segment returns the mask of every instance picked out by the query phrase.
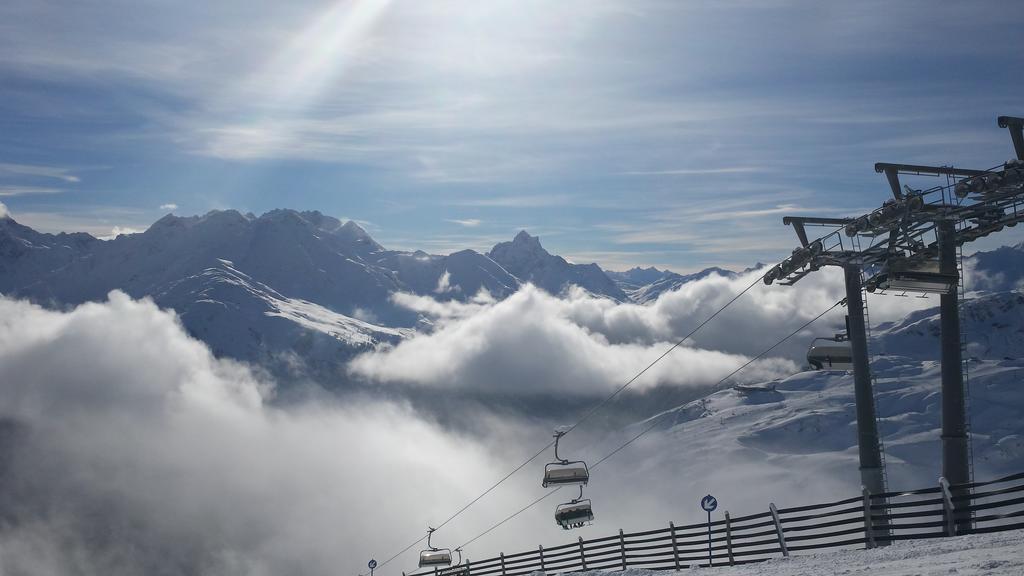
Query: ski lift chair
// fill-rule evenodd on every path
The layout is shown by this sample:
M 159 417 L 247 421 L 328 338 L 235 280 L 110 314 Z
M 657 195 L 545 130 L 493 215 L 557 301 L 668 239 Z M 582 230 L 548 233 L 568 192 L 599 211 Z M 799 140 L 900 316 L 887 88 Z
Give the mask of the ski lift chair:
M 894 260 L 889 263 L 889 269 L 885 281 L 884 289 L 931 294 L 948 294 L 955 290 L 959 280 L 957 273 L 943 273 L 937 260 L 927 260 L 920 262 L 911 262 L 904 260 Z
M 458 555 L 458 559 L 448 568 L 438 572 L 438 576 L 466 576 L 468 573 L 468 567 L 463 561 L 462 552 L 462 548 L 455 548 L 453 553 Z
M 852 368 L 852 354 L 849 341 L 826 337 L 814 339 L 807 353 L 807 362 L 817 370 L 847 370 Z
M 582 499 L 582 485 L 580 488 L 580 496 L 570 502 L 561 504 L 556 507 L 555 514 L 555 519 L 557 524 L 566 530 L 582 527 L 591 523 L 594 519 L 592 508 L 591 499 Z
M 542 487 L 557 486 L 569 486 L 574 485 L 585 486 L 589 480 L 589 469 L 584 461 L 570 461 L 558 456 L 558 444 L 560 437 L 566 433 L 558 430 L 554 435 L 555 439 L 554 449 L 556 461 L 545 465 Z
M 433 547 L 431 543 L 431 536 L 435 529 L 431 528 L 428 529 L 427 544 L 428 548 L 420 552 L 419 563 L 419 568 L 441 566 L 450 566 L 452 562 L 452 554 L 450 549 L 445 549 Z

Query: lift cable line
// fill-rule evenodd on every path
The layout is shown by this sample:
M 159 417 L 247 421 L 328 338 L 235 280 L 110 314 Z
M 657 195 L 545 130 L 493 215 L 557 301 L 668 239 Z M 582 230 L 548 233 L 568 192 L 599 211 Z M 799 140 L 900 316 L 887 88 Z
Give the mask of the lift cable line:
M 598 404 L 573 425 L 565 430 L 565 434 L 569 433 L 613 399 L 659 362 L 680 346 L 755 286 L 760 281 L 764 278 L 764 274 L 762 274 L 720 308 L 694 328 L 685 336 L 680 339 L 663 353 Z
M 845 298 L 838 301 L 757 355 L 753 357 L 717 382 L 712 388 L 716 390 L 731 378 L 757 360 L 766 355 L 779 346 L 798 334 L 836 308 L 841 305 L 845 305 Z M 459 548 L 464 548 L 546 499 L 554 495 L 561 487 L 546 493 L 469 540 L 459 546 Z M 629 446 L 652 430 L 668 412 L 664 412 L 653 417 L 649 425 L 634 436 L 597 461 L 591 468 L 595 468 Z
M 875 164 L 876 173 L 884 173 L 894 197 L 874 211 L 856 218 L 822 218 L 794 216 L 783 217 L 783 224 L 792 226 L 801 244 L 792 255 L 760 276 L 766 284 L 791 285 L 824 266 L 838 266 L 844 271 L 855 388 L 862 483 L 874 493 L 885 493 L 884 464 L 881 459 L 865 330 L 865 291 L 890 290 L 940 294 L 942 322 L 943 476 L 964 486 L 971 476 L 964 401 L 959 316 L 957 253 L 960 246 L 1024 221 L 1024 118 L 1001 116 L 997 120 L 998 126 L 1009 130 L 1016 157 L 988 170 L 882 163 Z M 574 429 L 751 288 L 752 284 L 598 405 L 567 431 Z M 900 174 L 946 176 L 956 184 L 915 191 L 899 182 Z M 838 228 L 814 241 L 808 241 L 805 226 L 822 226 Z M 869 238 L 869 247 L 861 248 L 858 236 Z M 634 438 L 598 462 L 602 462 L 635 440 Z M 957 200 L 947 202 L 949 191 Z
M 591 409 L 572 425 L 564 429 L 563 436 L 572 431 L 606 405 L 653 367 L 695 334 L 764 279 L 763 273 L 707 318 L 667 349 L 659 356 Z M 437 526 L 438 530 L 450 522 L 545 452 L 556 443 L 553 439 L 542 448 L 452 515 L 446 520 Z M 386 565 L 426 539 L 425 535 L 411 543 L 400 551 L 378 564 L 378 569 Z M 553 494 L 556 490 L 549 493 Z

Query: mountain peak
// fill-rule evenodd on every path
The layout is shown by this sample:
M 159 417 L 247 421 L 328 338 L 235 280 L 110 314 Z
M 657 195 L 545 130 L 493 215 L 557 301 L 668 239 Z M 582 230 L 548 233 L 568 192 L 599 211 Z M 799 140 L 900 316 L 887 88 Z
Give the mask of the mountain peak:
M 539 242 L 539 237 L 532 236 L 525 230 L 520 230 L 516 235 L 513 240 L 515 242 Z
M 629 299 L 596 264 L 583 265 L 570 263 L 560 256 L 550 254 L 541 245 L 539 238 L 521 230 L 512 241 L 499 243 L 494 246 L 488 254 L 490 258 L 520 280 L 532 283 L 552 294 L 559 294 L 569 285 L 579 286 L 594 294 L 608 296 L 621 302 Z
M 370 252 L 377 252 L 385 249 L 372 238 L 366 230 L 353 220 L 349 220 L 335 230 L 332 234 L 348 243 L 359 245 Z
M 516 234 L 511 243 L 501 243 L 504 244 L 509 244 L 517 250 L 527 250 L 531 252 L 540 252 L 547 254 L 541 244 L 538 236 L 533 236 L 524 230 L 522 230 Z
M 340 226 L 339 230 L 344 231 L 351 234 L 368 235 L 365 229 L 353 220 L 349 220 Z

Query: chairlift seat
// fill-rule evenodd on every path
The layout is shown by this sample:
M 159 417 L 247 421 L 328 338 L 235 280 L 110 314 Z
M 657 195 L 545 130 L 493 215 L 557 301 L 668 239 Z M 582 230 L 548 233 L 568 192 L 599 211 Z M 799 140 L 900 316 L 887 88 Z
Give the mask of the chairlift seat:
M 545 472 L 542 486 L 547 487 L 551 485 L 561 486 L 568 485 L 578 485 L 583 486 L 587 484 L 589 480 L 589 471 L 585 463 L 581 462 L 571 462 L 567 463 L 551 463 L 545 466 Z
M 451 552 L 447 549 L 441 549 L 437 550 L 425 550 L 420 553 L 419 562 L 419 567 L 444 566 L 449 566 L 451 563 Z
M 812 344 L 807 353 L 807 360 L 809 364 L 817 370 L 848 370 L 852 368 L 852 354 L 850 345 L 848 341 L 841 342 L 837 342 L 831 339 L 824 339 L 826 342 Z
M 928 260 L 923 262 L 911 262 L 895 261 L 890 263 L 888 273 L 883 288 L 891 290 L 900 290 L 910 292 L 941 294 L 951 293 L 956 287 L 958 283 L 958 274 L 941 272 L 939 264 L 936 260 Z
M 580 527 L 588 523 L 593 521 L 594 517 L 590 500 L 586 499 L 575 502 L 561 504 L 556 508 L 555 515 L 556 523 L 567 530 L 576 527 Z

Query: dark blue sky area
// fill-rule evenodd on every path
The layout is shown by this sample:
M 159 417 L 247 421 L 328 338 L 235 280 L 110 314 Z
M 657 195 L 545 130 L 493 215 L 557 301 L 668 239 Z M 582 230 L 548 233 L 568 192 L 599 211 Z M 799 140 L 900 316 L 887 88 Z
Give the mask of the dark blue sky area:
M 226 207 L 259 213 L 278 207 L 310 209 L 360 221 L 385 246 L 441 252 L 491 246 L 525 227 L 554 252 L 614 269 L 651 264 L 685 271 L 716 265 L 735 267 L 784 258 L 795 241 L 780 219 L 785 214 L 837 216 L 861 213 L 880 204 L 888 195 L 884 180 L 871 169 L 879 161 L 990 167 L 1011 157 L 1009 137 L 994 124 L 997 114 L 1023 115 L 1024 14 L 1015 2 L 684 2 L 645 0 L 360 2 L 230 0 L 218 3 L 120 0 L 98 3 L 9 0 L 0 5 L 0 199 L 18 220 L 45 230 L 85 230 L 97 234 L 143 229 L 167 211 L 188 215 Z M 1017 229 L 990 242 L 1020 241 Z

